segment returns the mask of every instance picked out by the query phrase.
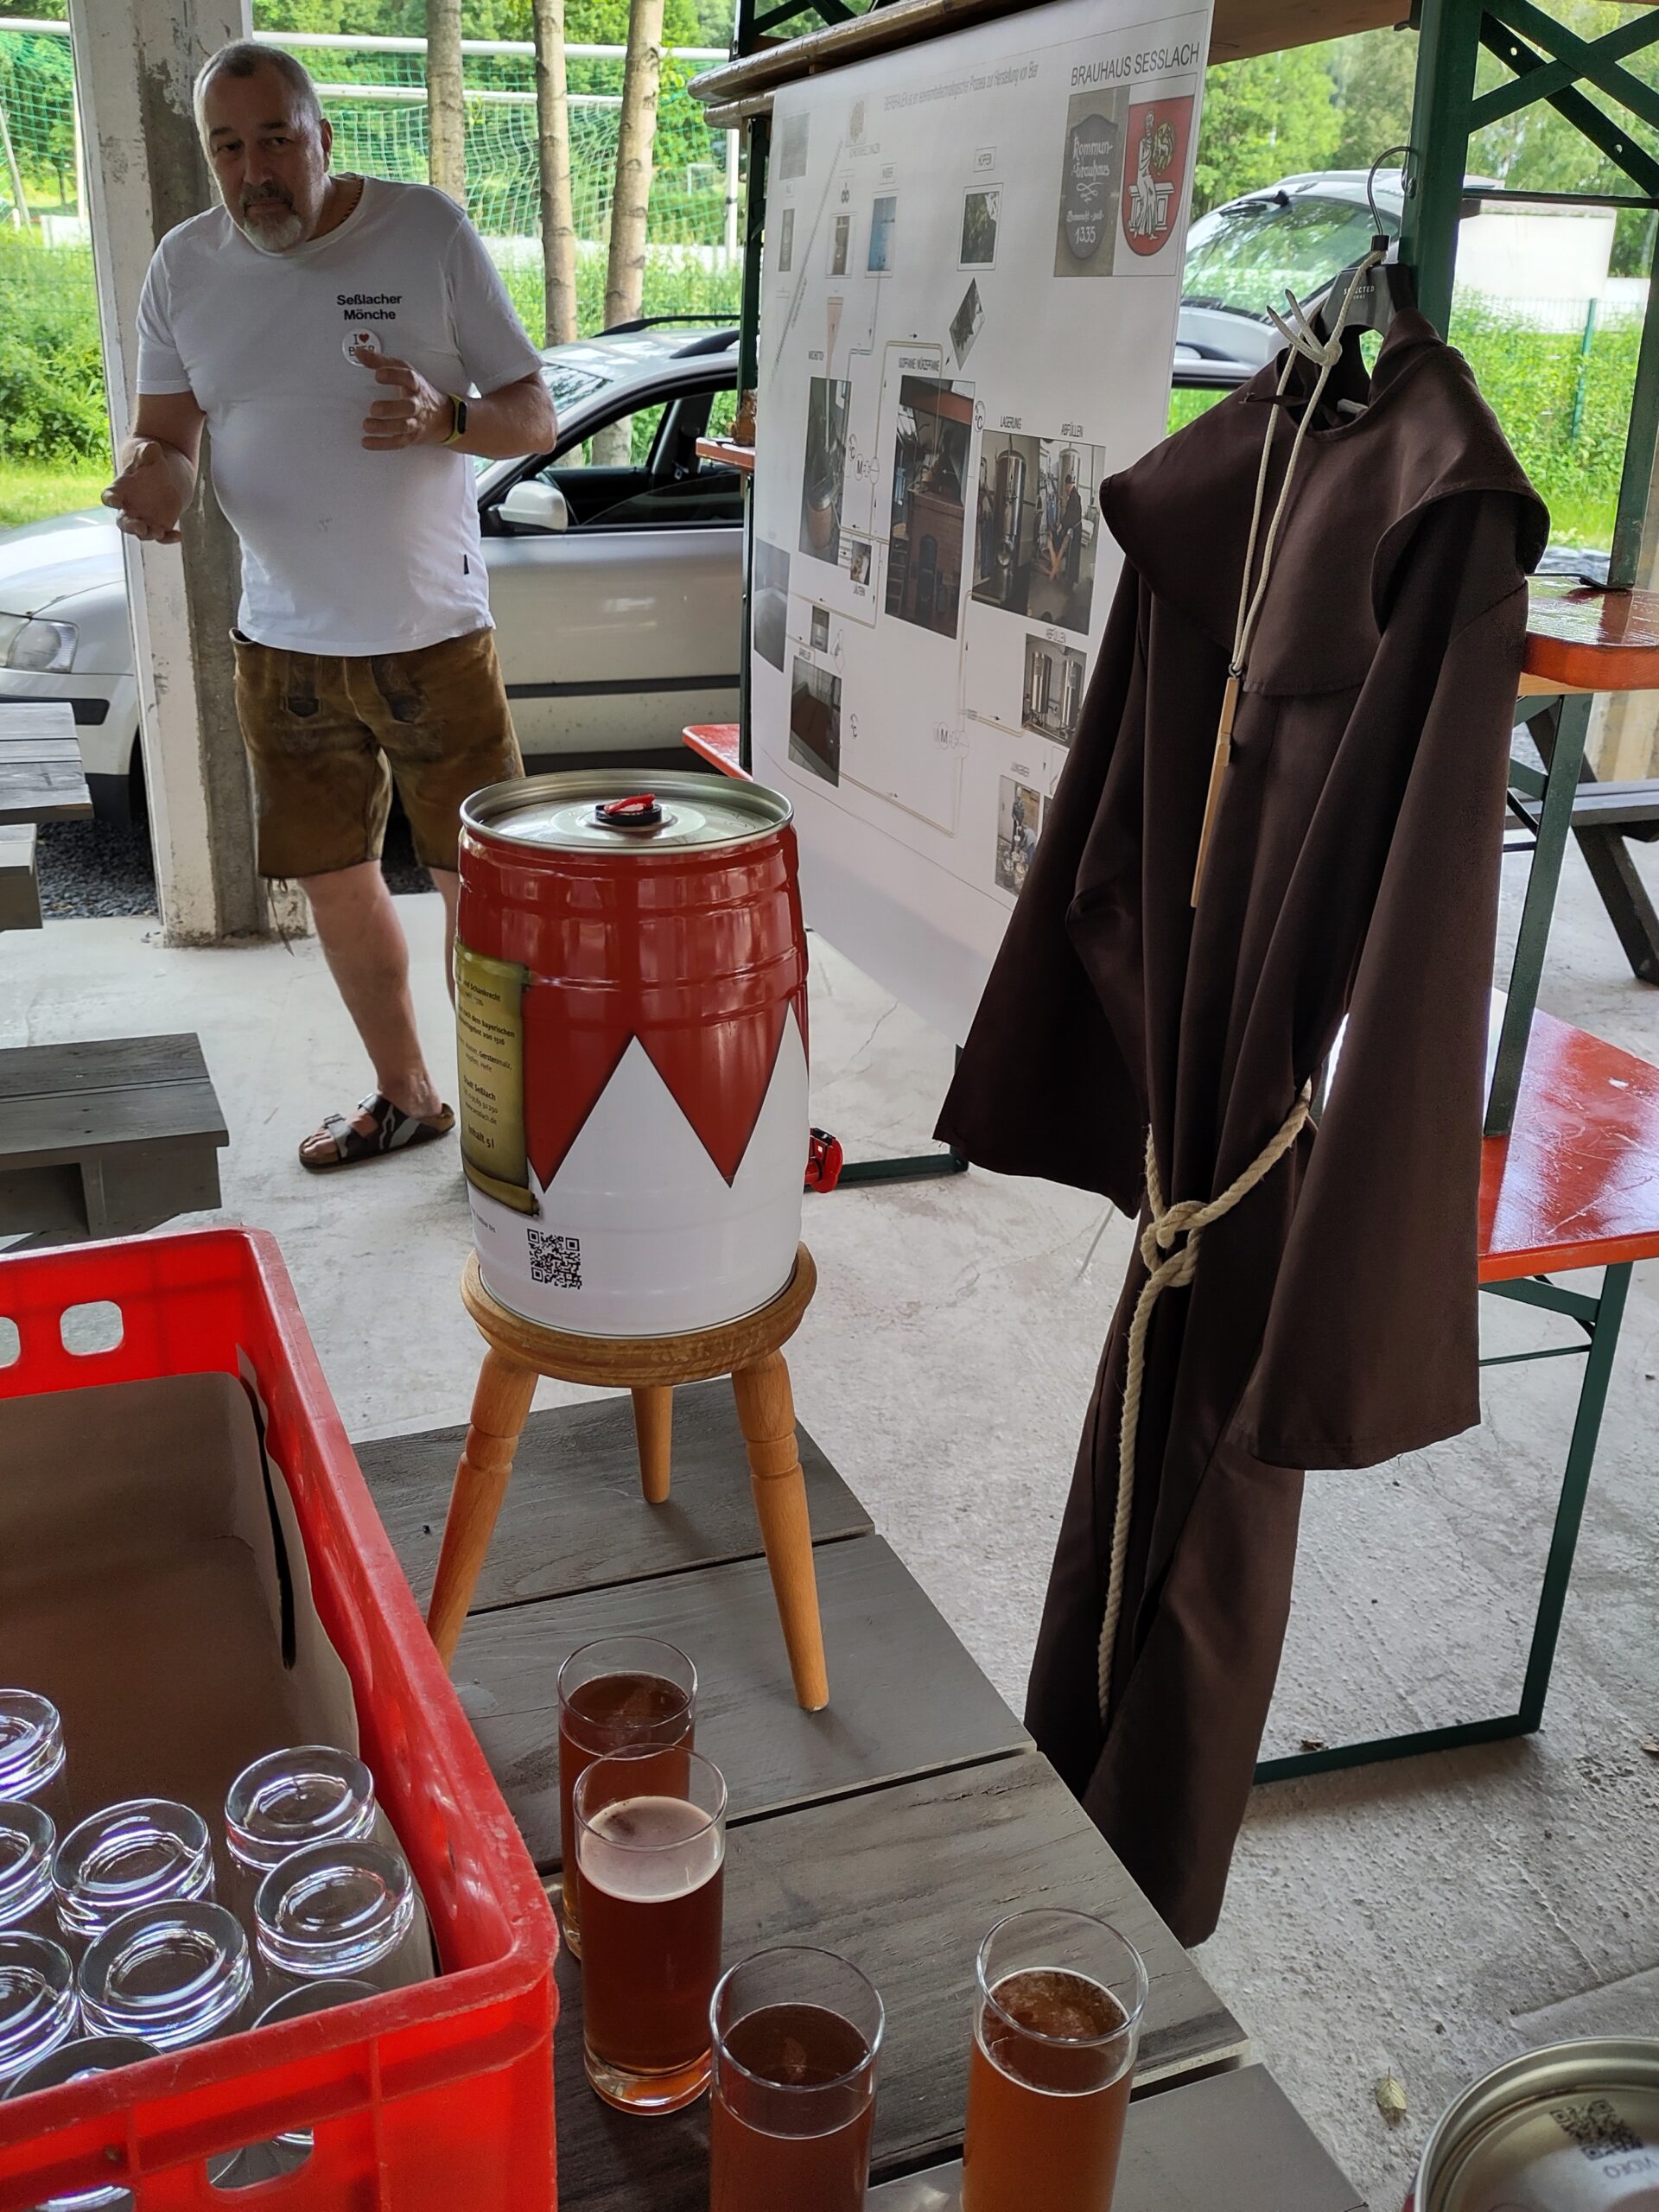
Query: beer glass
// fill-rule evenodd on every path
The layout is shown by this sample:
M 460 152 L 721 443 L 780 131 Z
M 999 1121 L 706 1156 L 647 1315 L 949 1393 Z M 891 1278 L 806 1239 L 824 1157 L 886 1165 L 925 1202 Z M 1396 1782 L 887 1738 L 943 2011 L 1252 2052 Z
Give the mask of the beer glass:
M 709 2006 L 720 1969 L 727 1790 L 719 1770 L 700 1754 L 679 1748 L 635 1747 L 593 1760 L 576 1783 L 574 1805 L 584 1948 L 583 1999 L 586 2069 L 590 2083 L 601 2098 L 621 2110 L 658 2113 L 677 2110 L 695 2100 L 708 2085 L 711 2066 Z
M 245 1922 L 251 1920 L 255 1897 L 264 1878 L 296 1850 L 318 1842 L 360 1840 L 374 1834 L 377 1816 L 373 1780 L 363 1760 L 329 1745 L 304 1745 L 272 1752 L 246 1766 L 232 1783 L 225 1803 L 226 1839 L 232 1866 L 231 1903 Z
M 158 2055 L 154 2048 L 136 2037 L 81 2037 L 60 2044 L 49 2055 L 16 2077 L 3 2093 L 10 2101 L 144 2062 Z M 135 2199 L 122 2183 L 111 2183 L 46 2199 L 38 2212 L 132 2212 Z
M 697 1680 L 695 1667 L 683 1653 L 666 1643 L 643 1637 L 613 1637 L 588 1643 L 569 1655 L 558 1674 L 563 1920 L 565 1945 L 577 1959 L 582 1955 L 572 1801 L 576 1781 L 592 1759 L 632 1745 L 692 1746 Z
M 786 1947 L 764 1951 L 729 1969 L 716 1987 L 712 2007 L 711 2212 L 753 2212 L 753 2208 L 789 2208 L 789 2212 L 861 2212 L 866 2202 L 874 2105 L 876 2060 L 885 2024 L 882 2001 L 867 1978 L 848 1961 L 820 1948 Z
M 285 2131 L 271 2139 L 247 2146 L 209 2165 L 209 2179 L 216 2189 L 232 2191 L 254 2186 L 295 2171 L 306 2162 L 314 2146 L 314 2133 L 308 2127 Z M 317 1982 L 295 1988 L 266 2006 L 253 2022 L 256 2029 L 276 2025 L 371 1998 L 380 1993 L 367 1981 L 344 1979 Z M 55 2212 L 48 2205 L 41 2212 Z
M 55 1939 L 58 1934 L 52 1874 L 56 1839 L 54 1821 L 40 1806 L 25 1800 L 0 1802 L 0 1932 L 37 1935 Z
M 221 1905 L 200 1900 L 181 1900 L 150 1905 L 128 1913 L 91 1944 L 81 1962 L 79 1979 L 82 2012 L 87 2030 L 96 2035 L 137 2036 L 162 2051 L 183 2050 L 245 2026 L 252 1992 L 252 1968 L 247 1936 L 232 1914 Z
M 36 1936 L 0 1935 L 0 2089 L 6 2088 L 16 2075 L 34 2066 L 75 2034 L 78 2018 L 74 1973 L 68 1954 L 55 1942 Z
M 214 1884 L 213 1853 L 207 1823 L 190 1807 L 162 1799 L 135 1799 L 110 1807 L 79 1824 L 59 1846 L 53 1867 L 59 1922 L 65 1936 L 73 1942 L 93 1942 L 131 1910 L 169 1901 L 212 1899 Z
M 60 1718 L 56 1707 L 44 1696 L 26 1689 L 0 1688 L 0 1800 L 26 1800 L 39 1803 L 60 1827 L 66 1823 L 68 1816 L 65 1745 Z
M 315 1844 L 291 1854 L 261 1883 L 255 1906 L 257 1944 L 274 1996 L 315 1982 L 348 1979 L 369 1982 L 378 1992 L 399 1988 L 425 1977 L 429 1963 L 417 1920 L 418 1900 L 412 1875 L 401 1852 L 372 1840 Z
M 1104 1922 L 1083 1912 L 1040 1909 L 1007 1916 L 992 1929 L 978 1951 L 963 2166 L 963 2212 L 1029 2212 L 1034 2177 L 1040 2176 L 1046 2201 L 1075 2212 L 1110 2212 L 1147 1982 L 1144 1964 L 1132 1945 Z

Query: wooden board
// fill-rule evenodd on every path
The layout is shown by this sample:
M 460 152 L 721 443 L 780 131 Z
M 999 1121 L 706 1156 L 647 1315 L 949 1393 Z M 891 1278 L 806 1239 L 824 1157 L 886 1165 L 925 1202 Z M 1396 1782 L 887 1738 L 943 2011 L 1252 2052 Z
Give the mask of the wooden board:
M 887 2005 L 887 2030 L 875 2125 L 874 2171 L 879 2179 L 958 2152 L 968 2059 L 973 1961 L 980 1939 L 1004 1912 L 1046 1901 L 1097 1910 L 1141 1948 L 1152 1981 L 1141 2079 L 1145 2087 L 1243 2055 L 1244 2034 L 1141 1896 L 1044 1758 L 1027 1752 L 1000 1762 L 736 1827 L 728 1836 L 724 1955 L 733 1961 L 774 1942 L 805 1942 L 842 1952 L 872 1976 Z M 563 1953 L 557 1967 L 563 2008 L 556 2042 L 561 2212 L 707 2212 L 707 2100 L 674 2118 L 645 2122 L 613 2113 L 589 2091 L 582 2071 L 580 1968 Z
M 1135 2101 L 1131 2109 L 1112 2212 L 1367 2212 L 1363 2202 L 1263 2067 L 1248 2066 Z M 869 2212 L 959 2212 L 961 2166 L 953 2164 L 877 2187 L 868 2197 Z
M 761 1548 L 750 1490 L 746 1453 L 729 1383 L 713 1382 L 683 1388 L 675 1393 L 673 1488 L 667 1505 L 652 1509 L 642 1501 L 631 1400 L 622 1395 L 531 1414 L 519 1446 L 512 1481 L 474 1597 L 473 1612 L 758 1555 Z M 357 1455 L 400 1561 L 423 1604 L 429 1594 L 448 1504 L 466 1429 L 457 1427 L 358 1445 Z M 814 1536 L 820 1542 L 870 1532 L 870 1518 L 803 1427 L 798 1433 Z
M 36 830 L 32 824 L 0 825 L 0 931 L 39 928 L 42 924 L 36 868 Z
M 84 817 L 92 812 L 72 709 L 67 701 L 12 701 L 0 717 L 0 823 L 22 823 Z
M 735 1821 L 1026 1748 L 1030 1739 L 888 1545 L 873 1535 L 818 1546 L 814 1551 L 833 1700 L 826 1712 L 807 1714 L 794 1701 L 769 1573 L 760 1558 L 493 1612 L 468 1622 L 452 1669 L 457 1691 L 535 1861 L 544 1872 L 560 1862 L 556 1670 L 570 1650 L 600 1637 L 633 1634 L 661 1637 L 691 1656 L 700 1672 L 696 1744 L 727 1775 Z

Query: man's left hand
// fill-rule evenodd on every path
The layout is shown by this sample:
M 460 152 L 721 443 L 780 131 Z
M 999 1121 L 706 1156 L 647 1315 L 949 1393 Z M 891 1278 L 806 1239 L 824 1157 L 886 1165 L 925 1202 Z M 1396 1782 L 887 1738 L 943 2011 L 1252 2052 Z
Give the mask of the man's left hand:
M 393 450 L 417 445 L 442 443 L 451 434 L 454 411 L 448 397 L 437 390 L 408 363 L 390 355 L 375 357 L 377 384 L 392 388 L 391 396 L 373 402 L 365 420 L 362 443 L 368 449 Z

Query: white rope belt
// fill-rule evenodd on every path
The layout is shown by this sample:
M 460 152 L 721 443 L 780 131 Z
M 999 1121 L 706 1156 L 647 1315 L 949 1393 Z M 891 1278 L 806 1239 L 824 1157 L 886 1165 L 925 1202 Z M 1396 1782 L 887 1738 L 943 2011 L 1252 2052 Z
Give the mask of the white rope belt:
M 1103 1726 L 1109 1719 L 1113 1651 L 1122 1605 L 1124 1575 L 1133 1507 L 1139 1412 L 1144 1374 L 1146 1342 L 1154 1307 L 1165 1289 L 1191 1284 L 1196 1273 L 1204 1230 L 1229 1213 L 1268 1176 L 1294 1143 L 1310 1115 L 1312 1084 L 1304 1085 L 1289 1115 L 1262 1150 L 1217 1198 L 1165 1204 L 1151 1132 L 1147 1141 L 1147 1189 L 1150 1217 L 1139 1241 L 1141 1258 L 1149 1273 L 1135 1306 L 1128 1335 L 1120 1436 L 1117 1493 L 1105 1609 L 1098 1649 L 1097 1696 Z

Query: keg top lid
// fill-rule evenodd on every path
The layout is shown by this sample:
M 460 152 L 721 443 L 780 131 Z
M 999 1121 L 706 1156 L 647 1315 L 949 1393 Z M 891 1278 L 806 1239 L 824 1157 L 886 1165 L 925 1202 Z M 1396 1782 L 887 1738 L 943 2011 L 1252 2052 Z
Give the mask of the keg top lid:
M 1567 2043 L 1508 2062 L 1465 2094 L 1436 2127 L 1427 2151 L 1418 2200 L 1424 2212 L 1626 2212 L 1650 2204 L 1659 2172 L 1659 2039 L 1633 2037 Z
M 467 829 L 489 839 L 543 849 L 607 855 L 724 848 L 770 834 L 791 819 L 789 801 L 763 786 L 714 774 L 647 772 L 632 780 L 615 769 L 545 774 L 497 784 L 473 795 L 461 810 Z

